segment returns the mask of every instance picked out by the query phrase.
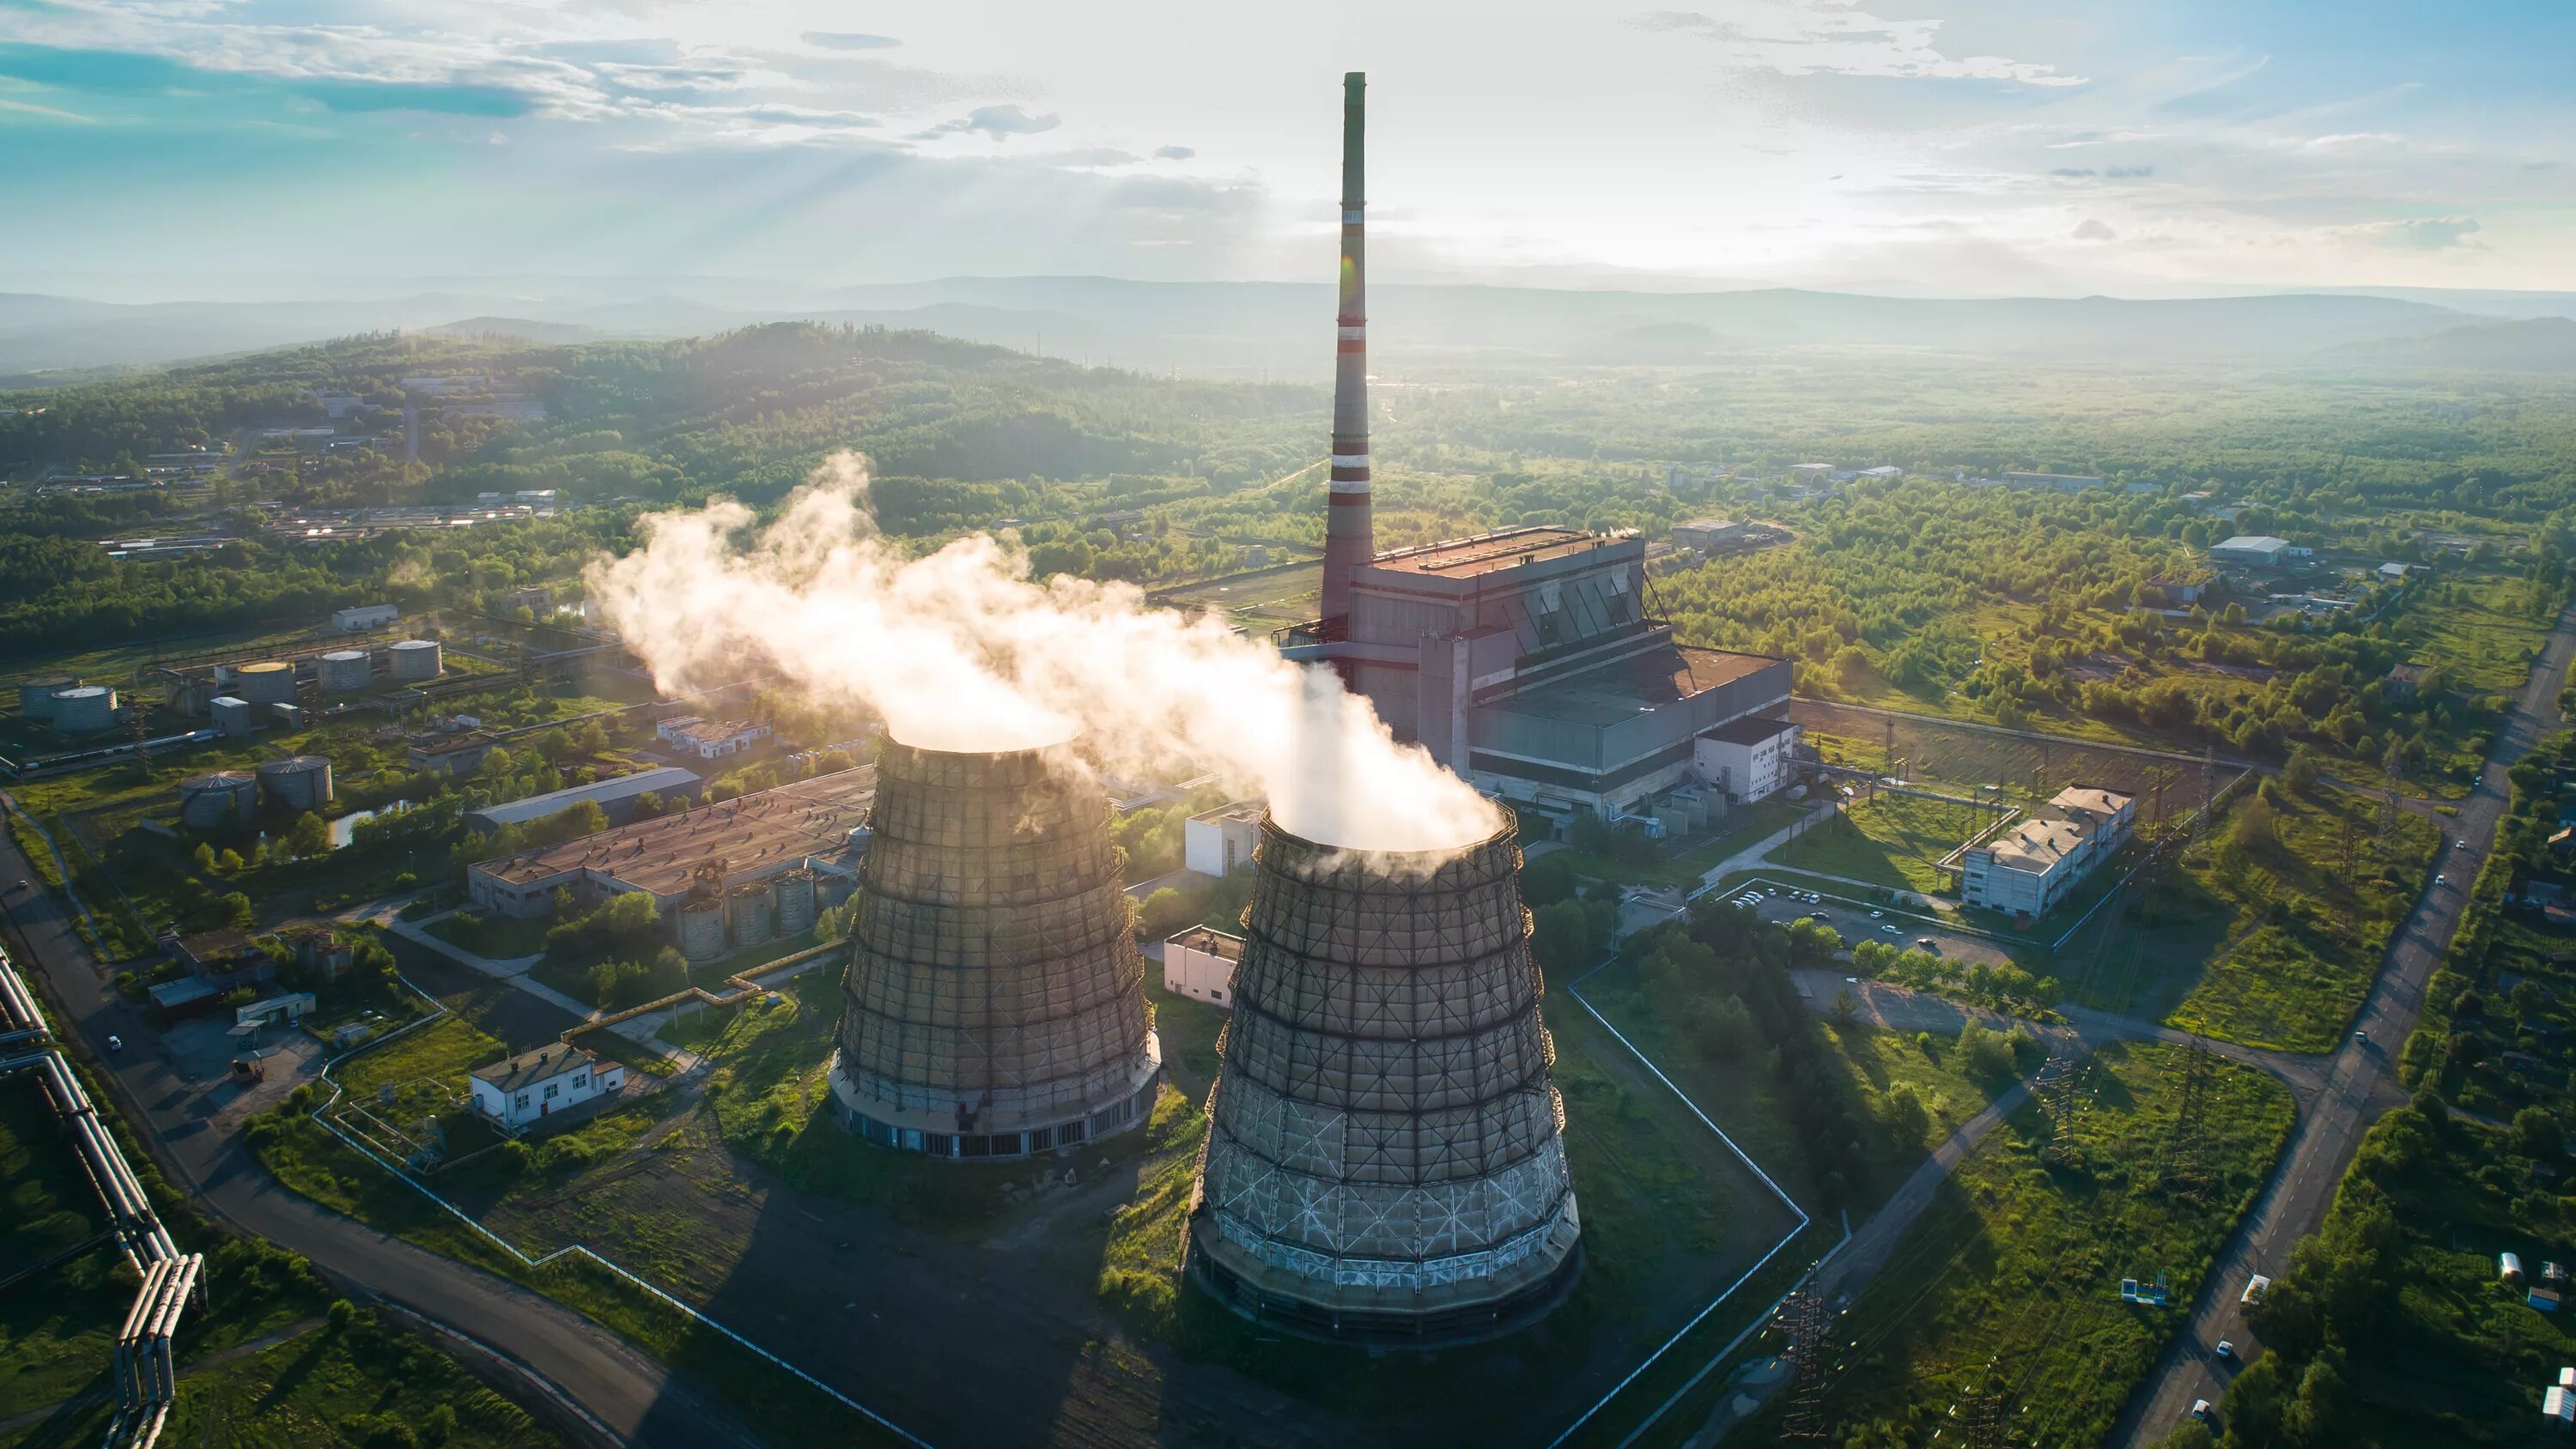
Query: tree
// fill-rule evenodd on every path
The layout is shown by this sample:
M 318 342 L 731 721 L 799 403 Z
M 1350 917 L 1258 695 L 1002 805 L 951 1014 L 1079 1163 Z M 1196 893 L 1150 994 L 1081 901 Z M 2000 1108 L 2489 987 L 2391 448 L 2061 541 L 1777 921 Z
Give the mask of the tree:
M 296 816 L 280 845 L 293 859 L 317 859 L 330 852 L 330 837 L 327 825 L 314 813 L 308 811 Z
M 1592 953 L 1591 929 L 1584 902 L 1576 898 L 1568 898 L 1534 911 L 1531 945 L 1541 964 L 1552 971 L 1568 971 L 1588 963 Z
M 2529 1106 L 2516 1113 L 2511 1124 L 2513 1141 L 2516 1149 L 2529 1157 L 2544 1159 L 2555 1158 L 2563 1149 L 2562 1130 L 2556 1118 L 2545 1107 Z
M 2308 745 L 2302 744 L 2293 750 L 2285 766 L 2283 778 L 2292 790 L 2302 793 L 2312 792 L 2318 781 L 2320 770 L 2315 754 Z
M 250 927 L 256 919 L 253 904 L 245 892 L 233 891 L 218 898 L 215 912 L 219 925 L 238 929 Z
M 1899 1083 L 1889 1089 L 1886 1100 L 1888 1130 L 1893 1141 L 1907 1148 L 1920 1146 L 1929 1127 L 1929 1114 L 1916 1089 L 1910 1083 Z
M 200 842 L 192 854 L 192 859 L 201 873 L 214 875 L 219 869 L 218 859 L 211 843 Z

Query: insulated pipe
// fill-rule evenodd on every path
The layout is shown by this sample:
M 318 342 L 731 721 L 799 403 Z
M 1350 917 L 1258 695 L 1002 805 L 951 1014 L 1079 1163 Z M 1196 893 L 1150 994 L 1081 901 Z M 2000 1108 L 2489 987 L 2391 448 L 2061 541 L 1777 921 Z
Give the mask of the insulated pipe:
M 1364 272 L 1364 74 L 1355 72 L 1345 74 L 1344 123 L 1335 395 L 1325 552 L 1320 609 L 1325 639 L 1348 638 L 1351 574 L 1374 558 L 1368 406 Z

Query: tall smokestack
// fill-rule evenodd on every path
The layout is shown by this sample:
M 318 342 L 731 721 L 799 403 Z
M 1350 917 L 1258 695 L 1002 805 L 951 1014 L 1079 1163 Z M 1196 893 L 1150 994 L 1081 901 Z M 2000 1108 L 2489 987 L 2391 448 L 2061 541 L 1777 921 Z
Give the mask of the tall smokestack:
M 1354 72 L 1345 74 L 1344 136 L 1336 380 L 1326 541 L 1320 611 L 1325 639 L 1347 638 L 1350 610 L 1351 571 L 1371 561 L 1374 555 L 1368 415 L 1364 274 L 1364 73 Z

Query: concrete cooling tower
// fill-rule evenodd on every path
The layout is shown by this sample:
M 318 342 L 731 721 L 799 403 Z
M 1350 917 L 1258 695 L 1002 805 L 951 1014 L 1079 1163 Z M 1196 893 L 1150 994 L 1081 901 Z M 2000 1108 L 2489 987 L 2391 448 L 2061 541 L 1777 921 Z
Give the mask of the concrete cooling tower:
M 889 741 L 880 758 L 837 1053 L 829 1076 L 843 1123 L 871 1142 L 948 1158 L 1010 1157 L 1075 1144 L 1142 1123 L 1149 1114 L 1161 1062 L 1143 991 L 1144 962 L 1134 942 L 1101 788 L 1066 748 L 975 754 L 925 750 Z
M 1310 1336 L 1428 1346 L 1492 1336 L 1526 1325 L 1559 1302 L 1579 1270 L 1579 1221 L 1562 1141 L 1562 1105 L 1549 1077 L 1553 1048 L 1539 1016 L 1541 985 L 1517 882 L 1521 859 L 1513 824 L 1443 862 L 1357 851 L 1302 839 L 1264 820 L 1245 930 L 1186 1249 L 1190 1276 L 1221 1302 L 1261 1322 Z

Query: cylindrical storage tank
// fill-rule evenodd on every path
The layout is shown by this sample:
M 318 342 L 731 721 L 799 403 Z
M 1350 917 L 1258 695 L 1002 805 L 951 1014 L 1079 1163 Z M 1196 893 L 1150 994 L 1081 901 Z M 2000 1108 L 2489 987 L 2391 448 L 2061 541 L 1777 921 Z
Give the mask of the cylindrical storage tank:
M 1218 1070 L 1196 1204 L 1186 1237 L 1188 1274 L 1220 1303 L 1261 1322 L 1303 1335 L 1429 1346 L 1491 1336 L 1518 1328 L 1562 1300 L 1580 1266 L 1579 1225 L 1540 1003 L 1542 985 L 1519 888 L 1516 825 L 1507 818 L 1495 833 L 1452 854 L 1405 855 L 1305 840 L 1264 819 Z
M 113 727 L 116 719 L 117 697 L 113 689 L 105 686 L 81 685 L 59 691 L 52 696 L 52 723 L 65 733 L 88 734 L 103 732 Z
M 933 751 L 889 741 L 880 759 L 869 849 L 862 867 L 838 1049 L 828 1076 L 841 1120 L 869 1142 L 949 1158 L 1004 1157 L 1073 1146 L 1137 1125 L 1148 1116 L 1161 1066 L 1143 990 L 1144 968 L 1119 878 L 1104 788 L 1068 747 L 972 754 Z
M 54 710 L 53 697 L 62 692 L 79 686 L 81 682 L 77 676 L 50 676 L 22 681 L 18 686 L 18 699 L 22 716 L 30 720 L 51 722 Z
M 678 946 L 684 957 L 691 962 L 711 961 L 725 954 L 726 914 L 722 901 L 705 897 L 695 897 L 684 902 L 679 909 L 677 921 Z
M 295 693 L 295 672 L 292 664 L 282 661 L 267 661 L 241 666 L 234 671 L 233 694 L 251 704 L 261 706 L 292 701 Z
M 794 937 L 812 929 L 816 915 L 816 889 L 815 874 L 810 868 L 798 867 L 782 873 L 775 883 L 776 933 L 782 937 Z
M 319 658 L 319 685 L 326 694 L 352 692 L 366 689 L 371 679 L 369 656 L 362 650 L 339 650 L 325 653 Z
M 738 947 L 750 947 L 764 944 L 773 938 L 774 930 L 774 894 L 766 882 L 752 882 L 734 886 L 727 892 L 728 924 L 733 943 Z
M 180 784 L 181 822 L 190 828 L 209 829 L 251 821 L 257 810 L 256 776 L 248 772 L 229 771 L 189 778 Z
M 392 678 L 403 681 L 419 681 L 438 677 L 442 669 L 441 647 L 438 641 L 414 639 L 394 643 L 388 650 Z
M 282 809 L 298 812 L 316 810 L 329 803 L 334 798 L 330 761 L 322 756 L 304 755 L 258 764 L 257 775 L 261 791 L 271 803 Z
M 215 727 L 226 736 L 242 736 L 251 733 L 259 717 L 248 701 L 233 696 L 217 696 L 210 701 L 209 710 Z

